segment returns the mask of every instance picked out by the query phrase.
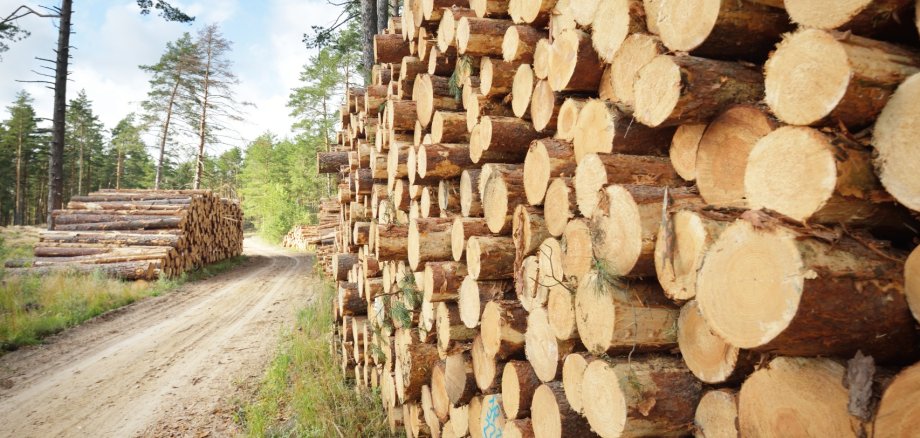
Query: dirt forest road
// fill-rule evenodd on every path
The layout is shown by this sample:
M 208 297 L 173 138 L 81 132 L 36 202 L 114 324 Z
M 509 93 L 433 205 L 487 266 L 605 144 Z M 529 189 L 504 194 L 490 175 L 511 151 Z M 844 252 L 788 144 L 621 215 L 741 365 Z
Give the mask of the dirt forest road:
M 275 352 L 281 332 L 292 328 L 295 314 L 313 295 L 309 276 L 312 260 L 307 255 L 288 252 L 250 238 L 244 245 L 250 261 L 236 269 L 203 281 L 189 284 L 162 296 L 148 299 L 109 314 L 53 338 L 48 344 L 7 354 L 0 361 L 0 436 L 35 437 L 227 436 L 239 431 L 232 418 L 239 400 L 252 394 Z

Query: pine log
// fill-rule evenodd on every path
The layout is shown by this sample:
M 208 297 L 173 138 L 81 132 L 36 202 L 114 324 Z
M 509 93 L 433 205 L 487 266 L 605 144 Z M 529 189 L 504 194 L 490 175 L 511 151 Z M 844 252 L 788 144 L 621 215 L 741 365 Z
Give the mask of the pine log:
M 829 30 L 849 31 L 857 35 L 871 35 L 888 30 L 901 24 L 900 16 L 907 12 L 912 3 L 912 0 L 895 0 L 875 1 L 863 0 L 851 2 L 823 4 L 805 0 L 791 0 L 784 2 L 784 7 L 792 21 L 805 27 Z
M 492 300 L 503 299 L 510 296 L 513 289 L 513 283 L 509 281 L 477 281 L 468 275 L 464 280 L 461 286 L 459 294 L 458 302 L 460 310 L 461 319 L 468 328 L 475 328 L 479 326 L 480 322 L 480 317 L 486 304 Z
M 522 419 L 512 420 L 506 420 L 502 432 L 502 436 L 506 438 L 534 438 L 535 436 L 531 419 L 527 418 Z
M 513 217 L 512 237 L 515 239 L 516 250 L 519 257 L 525 257 L 536 253 L 542 242 L 550 236 L 546 228 L 542 213 L 540 209 L 520 204 L 515 209 Z
M 494 437 L 501 436 L 504 425 L 506 421 L 501 406 L 501 394 L 491 394 L 483 397 L 479 423 L 480 425 L 483 437 Z
M 684 362 L 693 374 L 704 383 L 717 384 L 739 381 L 752 372 L 759 355 L 742 350 L 727 343 L 712 331 L 701 314 L 696 301 L 691 300 L 682 306 L 677 324 L 678 336 L 678 344 Z
M 484 56 L 480 62 L 480 94 L 488 98 L 503 97 L 512 91 L 514 79 L 519 63 L 513 62 L 507 62 Z
M 439 209 L 443 212 L 447 212 L 451 214 L 456 214 L 460 212 L 459 182 L 457 178 L 453 180 L 443 180 L 439 183 L 438 192 L 438 203 Z
M 538 41 L 534 51 L 532 67 L 534 77 L 537 79 L 547 80 L 549 76 L 550 66 L 552 65 L 553 51 L 553 47 L 550 39 L 546 38 L 543 38 Z M 551 37 L 555 37 L 555 35 L 551 35 Z
M 434 438 L 441 438 L 440 434 L 441 430 L 441 423 L 434 409 L 430 386 L 423 384 L 420 395 L 420 404 L 422 417 L 430 435 Z
M 468 239 L 466 251 L 466 262 L 469 274 L 476 280 L 499 280 L 513 278 L 513 266 L 515 254 L 513 238 L 501 236 L 473 236 Z
M 459 296 L 459 291 L 463 281 L 467 274 L 467 270 L 465 264 L 461 262 L 451 261 L 437 262 L 426 263 L 422 288 L 424 293 L 424 300 L 432 302 L 456 301 Z
M 566 177 L 554 178 L 547 189 L 544 201 L 544 205 L 552 205 L 554 208 L 544 209 L 544 219 L 548 230 L 551 235 L 558 237 L 562 235 L 569 220 L 574 217 L 577 205 L 576 193 L 573 184 L 572 178 Z
M 102 264 L 53 264 L 46 266 L 23 268 L 10 268 L 5 270 L 8 275 L 19 275 L 42 276 L 60 273 L 84 273 L 88 274 L 97 272 L 108 277 L 125 280 L 154 280 L 159 277 L 160 264 L 154 261 L 146 260 L 142 261 L 125 262 Z
M 507 167 L 493 166 L 481 194 L 484 216 L 490 231 L 496 234 L 508 234 L 513 226 L 512 216 L 516 206 L 526 203 L 523 184 L 523 170 L 521 166 Z
M 481 171 L 480 169 L 466 169 L 461 173 L 460 188 L 460 202 L 462 215 L 465 217 L 480 217 L 482 214 L 482 207 L 480 195 L 478 189 Z
M 43 245 L 52 243 L 59 244 L 69 243 L 82 245 L 87 244 L 93 244 L 121 246 L 170 246 L 174 247 L 179 244 L 180 239 L 179 235 L 161 234 L 144 234 L 113 232 L 99 233 L 52 231 L 43 231 L 40 235 L 40 240 Z
M 646 18 L 644 8 L 641 0 L 624 0 L 626 1 L 604 2 L 598 3 L 596 14 L 593 18 L 592 35 L 593 47 L 604 62 L 611 63 L 615 56 L 621 48 L 624 41 L 628 35 L 646 31 Z
M 487 18 L 462 17 L 457 24 L 456 35 L 458 52 L 462 55 L 477 57 L 502 55 L 502 43 L 504 34 L 513 24 L 510 20 Z
M 66 224 L 54 224 L 54 230 L 59 231 L 109 231 L 107 230 L 120 231 L 157 230 L 178 228 L 184 225 L 184 221 L 178 217 L 164 216 L 152 216 L 146 219 L 133 219 L 129 216 L 124 219 L 119 219 L 106 222 Z
M 849 395 L 844 385 L 846 368 L 830 359 L 815 359 L 778 357 L 749 377 L 742 386 L 738 396 L 738 423 L 740 436 L 819 436 L 856 437 L 854 419 L 848 413 L 847 406 Z
M 384 261 L 391 260 L 404 260 L 408 258 L 408 241 L 409 227 L 406 225 L 392 224 L 379 224 L 377 228 L 377 233 L 375 240 L 376 245 L 375 252 L 376 259 Z
M 443 52 L 446 51 L 451 47 L 456 47 L 456 32 L 457 22 L 464 17 L 474 17 L 475 13 L 473 10 L 455 5 L 449 9 L 445 9 L 441 18 L 437 31 L 437 48 Z
M 404 56 L 410 55 L 409 45 L 400 35 L 392 34 L 379 34 L 374 36 L 373 47 L 375 63 L 396 63 L 401 61 Z
M 474 162 L 470 159 L 469 148 L 467 144 L 435 143 L 419 146 L 416 156 L 416 164 L 418 175 L 427 180 L 436 179 L 448 179 L 460 177 L 464 170 L 473 166 Z
M 788 126 L 778 129 L 760 139 L 751 151 L 744 174 L 744 196 L 752 209 L 766 208 L 803 222 L 833 224 L 840 223 L 865 226 L 898 228 L 907 221 L 893 209 L 894 204 L 874 202 L 882 188 L 873 170 L 870 152 L 865 146 L 843 134 L 831 132 L 823 133 L 812 128 Z
M 695 298 L 697 274 L 702 266 L 706 254 L 727 224 L 722 221 L 712 220 L 697 212 L 689 210 L 682 210 L 676 212 L 660 224 L 655 243 L 655 266 L 657 278 L 666 296 L 677 302 Z
M 634 118 L 647 126 L 674 126 L 689 122 L 702 122 L 714 116 L 729 104 L 754 103 L 764 98 L 764 79 L 760 71 L 745 64 L 685 56 L 659 55 L 640 69 L 634 87 L 636 101 Z
M 574 158 L 572 143 L 562 140 L 546 138 L 531 142 L 530 146 L 524 161 L 524 174 L 523 178 L 525 194 L 527 198 L 527 202 L 532 205 L 542 205 L 545 195 L 551 179 L 560 176 L 573 175 L 576 165 Z
M 536 286 L 533 296 L 527 298 L 531 302 L 532 307 L 541 307 L 545 305 L 551 290 L 566 290 L 568 286 L 563 282 L 565 275 L 563 269 L 563 260 L 564 252 L 558 240 L 552 237 L 548 237 L 542 241 L 536 255 L 538 260 L 539 269 L 537 277 Z
M 466 128 L 466 118 L 465 113 L 457 112 L 437 111 L 433 116 L 431 128 L 431 140 L 433 144 L 446 143 L 467 143 L 469 140 L 469 133 Z
M 318 173 L 337 173 L 342 165 L 348 164 L 348 152 L 321 152 L 317 154 L 317 159 Z
M 666 53 L 665 48 L 658 37 L 644 33 L 633 33 L 624 40 L 619 48 L 613 55 L 610 66 L 605 73 L 599 92 L 601 98 L 619 103 L 630 108 L 635 107 L 635 100 L 634 85 L 638 77 L 639 70 L 659 55 Z
M 584 402 L 581 389 L 583 377 L 589 363 L 597 359 L 593 356 L 585 352 L 569 353 L 563 361 L 562 378 L 563 387 L 565 391 L 566 398 L 571 408 L 580 414 L 584 412 Z M 590 400 L 586 400 L 588 403 L 593 402 Z
M 483 96 L 477 92 L 468 98 L 467 103 L 463 106 L 466 110 L 467 124 L 467 129 L 471 132 L 476 125 L 478 125 L 481 116 L 485 115 L 496 116 L 515 116 L 513 109 L 508 107 L 508 105 L 502 100 L 494 98 L 488 98 Z
M 564 275 L 566 280 L 577 279 L 588 273 L 594 262 L 592 236 L 590 228 L 590 223 L 586 219 L 580 218 L 571 220 L 565 225 L 563 234 L 564 250 L 562 262 Z
M 453 111 L 457 111 L 461 109 L 460 103 L 451 91 L 448 78 L 425 74 L 421 74 L 417 77 L 412 99 L 416 102 L 416 110 L 418 118 L 422 125 L 427 127 L 430 123 L 435 111 L 440 110 Z
M 482 409 L 482 396 L 474 396 L 469 403 L 467 415 L 468 417 L 468 432 L 472 438 L 483 438 L 482 430 L 480 420 L 480 416 Z
M 507 16 L 508 10 L 509 0 L 470 0 L 469 3 L 471 9 L 475 12 L 477 17 L 481 18 L 488 17 L 498 17 Z
M 558 340 L 553 333 L 548 323 L 546 311 L 543 307 L 534 307 L 527 316 L 527 324 L 525 350 L 526 356 L 533 368 L 536 375 L 541 381 L 546 382 L 557 379 L 561 377 L 562 365 L 565 356 L 573 351 L 576 346 L 575 340 Z
M 452 74 L 456 66 L 457 56 L 456 48 L 452 47 L 445 51 L 440 50 L 436 47 L 432 47 L 429 51 L 428 56 L 428 74 L 440 76 L 448 76 Z
M 558 341 L 579 340 L 575 319 L 574 296 L 567 288 L 551 288 L 549 292 L 546 305 L 547 321 L 551 331 Z
M 597 436 L 589 425 L 587 420 L 572 409 L 567 400 L 561 382 L 548 382 L 539 386 L 535 391 L 531 408 L 533 427 L 536 437 L 560 437 L 567 436 L 590 437 Z
M 357 254 L 347 253 L 340 253 L 333 256 L 333 278 L 337 281 L 343 281 L 347 279 L 347 274 L 358 261 Z
M 717 117 L 708 127 L 700 140 L 696 160 L 696 169 L 697 183 L 704 200 L 710 204 L 725 206 L 746 206 L 744 182 L 746 167 L 752 150 L 758 141 L 773 130 L 777 123 L 765 111 L 753 106 L 740 105 L 731 107 Z
M 461 437 L 469 436 L 469 404 L 465 404 L 454 407 L 451 407 L 450 412 L 451 423 L 452 423 L 456 436 Z M 474 389 L 475 387 L 475 380 L 471 384 Z
M 478 388 L 485 394 L 496 393 L 500 388 L 500 377 L 497 373 L 497 369 L 498 365 L 495 357 L 487 355 L 484 350 L 481 337 L 477 336 L 472 343 L 471 356 L 475 380 Z
M 430 218 L 439 217 L 441 213 L 438 202 L 437 201 L 436 188 L 432 187 L 422 187 L 422 194 L 419 202 L 421 218 Z
M 669 157 L 673 166 L 680 177 L 688 181 L 695 181 L 697 176 L 696 166 L 698 149 L 700 141 L 708 124 L 689 123 L 678 126 L 672 139 L 669 151 Z
M 920 322 L 920 251 L 915 247 L 905 262 L 904 272 L 905 290 L 906 299 L 913 315 L 916 320 Z
M 573 140 L 575 157 L 578 162 L 588 153 L 618 153 L 640 155 L 653 155 L 662 156 L 667 155 L 667 150 L 674 133 L 674 128 L 650 128 L 638 123 L 633 119 L 621 111 L 613 104 L 592 98 L 580 109 L 575 129 L 575 134 Z
M 603 437 L 656 436 L 667 437 L 687 435 L 692 424 L 694 411 L 701 396 L 701 385 L 683 365 L 680 360 L 670 357 L 649 357 L 644 359 L 621 360 L 611 363 L 601 360 L 595 360 L 589 364 L 583 376 L 581 389 L 584 413 L 594 432 Z M 616 400 L 614 405 L 587 401 Z
M 446 261 L 451 259 L 452 255 L 450 243 L 453 220 L 448 218 L 411 219 L 409 226 L 407 243 L 408 243 L 408 261 L 414 271 L 423 270 L 426 262 L 433 261 Z
M 454 219 L 451 236 L 451 248 L 453 259 L 458 262 L 464 260 L 464 256 L 467 240 L 473 236 L 486 236 L 492 234 L 483 218 L 461 218 L 459 217 Z
M 504 61 L 509 62 L 518 62 L 528 64 L 533 62 L 533 58 L 537 43 L 541 39 L 547 38 L 547 32 L 529 25 L 516 25 L 508 28 L 503 38 L 502 51 Z
M 920 365 L 915 364 L 901 370 L 888 385 L 882 394 L 875 418 L 873 430 L 876 436 L 885 437 L 908 436 L 917 430 L 916 402 L 917 396 L 920 391 Z
M 441 423 L 448 420 L 450 411 L 450 403 L 448 399 L 446 387 L 445 365 L 445 361 L 441 360 L 435 364 L 432 370 L 430 385 L 432 408 Z
M 530 115 L 535 130 L 540 132 L 551 131 L 555 131 L 558 121 L 558 115 L 562 104 L 565 100 L 565 96 L 553 92 L 547 80 L 538 80 L 532 93 L 530 105 Z
M 601 263 L 610 274 L 619 277 L 642 277 L 655 275 L 655 249 L 657 234 L 661 224 L 663 206 L 667 196 L 668 205 L 678 208 L 701 206 L 702 200 L 690 189 L 676 189 L 670 190 L 661 187 L 618 185 L 610 185 L 603 190 L 598 212 L 593 218 L 591 224 L 592 246 L 597 263 Z
M 646 351 L 667 350 L 677 345 L 677 331 L 676 324 L 680 310 L 666 299 L 657 284 L 636 282 L 625 284 L 604 276 L 610 275 L 594 269 L 580 279 L 575 300 L 576 320 L 580 339 L 588 350 L 596 354 L 636 351 Z
M 409 175 L 408 163 L 409 153 L 413 146 L 410 143 L 395 141 L 390 144 L 387 160 L 387 185 L 390 190 L 393 190 L 398 179 L 405 178 Z M 401 198 L 399 196 L 395 196 L 393 200 Z
M 915 176 L 917 170 L 914 166 L 920 159 L 916 148 L 912 146 L 919 134 L 920 118 L 915 104 L 920 98 L 920 74 L 913 74 L 901 84 L 885 106 L 874 126 L 872 143 L 876 151 L 875 166 L 882 184 L 889 193 L 902 204 L 915 211 L 920 211 L 920 184 Z M 920 12 L 918 12 L 918 22 L 920 22 Z
M 437 305 L 436 317 L 437 331 L 437 342 L 439 354 L 443 357 L 465 351 L 469 350 L 469 342 L 473 340 L 478 333 L 478 330 L 469 328 L 465 326 L 460 317 L 458 305 L 453 303 L 442 302 Z
M 659 2 L 657 27 L 663 43 L 673 51 L 690 52 L 697 56 L 736 59 L 740 57 L 755 60 L 762 60 L 765 54 L 773 48 L 782 34 L 793 29 L 788 17 L 782 9 L 764 5 L 755 0 L 711 0 L 686 2 L 665 1 Z
M 560 108 L 559 114 L 557 118 L 557 131 L 555 137 L 561 140 L 571 141 L 574 140 L 578 118 L 581 110 L 587 101 L 586 99 L 574 98 L 571 97 L 566 99 Z
M 527 329 L 527 314 L 518 300 L 494 300 L 487 303 L 482 313 L 481 324 L 481 339 L 484 351 L 488 356 L 503 360 L 520 355 L 524 350 L 524 334 Z
M 710 248 L 697 279 L 697 299 L 701 311 L 713 331 L 734 346 L 757 351 L 797 356 L 836 355 L 851 357 L 858 349 L 874 357 L 879 363 L 917 359 L 917 333 L 904 295 L 903 261 L 899 253 L 884 249 L 883 244 L 860 238 L 840 237 L 829 243 L 814 237 L 812 232 L 785 225 L 762 213 L 750 213 L 726 228 Z M 745 315 L 742 322 L 736 315 Z
M 512 99 L 512 110 L 515 117 L 522 118 L 527 116 L 530 103 L 535 85 L 535 76 L 530 64 L 521 64 L 517 69 L 513 80 L 511 93 Z
M 551 88 L 555 91 L 582 92 L 594 92 L 598 89 L 603 71 L 603 65 L 597 53 L 592 46 L 591 36 L 583 31 L 575 29 L 564 32 L 553 41 L 551 61 L 547 78 Z
M 357 283 L 342 281 L 339 282 L 338 297 L 338 305 L 341 313 L 344 315 L 354 316 L 367 314 L 367 302 L 362 298 L 358 292 L 358 287 Z
M 737 424 L 738 418 L 737 393 L 730 389 L 708 390 L 702 397 L 696 408 L 694 420 L 694 427 L 702 436 L 716 438 L 739 438 L 739 433 Z
M 602 197 L 602 189 L 609 184 L 637 184 L 653 186 L 682 186 L 686 184 L 676 173 L 667 158 L 637 155 L 615 154 L 601 154 L 591 153 L 585 155 L 579 162 L 575 172 L 574 183 L 579 211 L 587 218 L 593 217 Z
M 537 28 L 542 28 L 547 24 L 556 1 L 552 0 L 522 0 L 509 3 L 508 12 L 515 23 L 526 23 Z
M 502 377 L 502 402 L 506 419 L 517 419 L 529 417 L 531 403 L 534 393 L 540 383 L 529 362 L 525 361 L 510 361 L 505 364 Z
M 898 85 L 909 76 L 920 71 L 920 53 L 914 50 L 849 34 L 809 29 L 804 29 L 785 37 L 765 65 L 765 80 L 766 102 L 777 117 L 787 123 L 799 125 L 833 125 L 842 124 L 850 128 L 859 128 L 870 124 L 879 114 Z

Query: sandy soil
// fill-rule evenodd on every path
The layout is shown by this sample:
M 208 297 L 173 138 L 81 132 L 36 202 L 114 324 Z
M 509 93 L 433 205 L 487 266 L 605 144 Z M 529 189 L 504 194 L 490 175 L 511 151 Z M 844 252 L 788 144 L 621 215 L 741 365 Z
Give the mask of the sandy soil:
M 279 335 L 292 327 L 296 312 L 313 296 L 310 278 L 312 260 L 306 255 L 283 251 L 252 238 L 244 246 L 250 261 L 236 269 L 207 280 L 186 285 L 173 292 L 114 311 L 51 339 L 44 345 L 17 351 L 0 358 L 0 436 L 34 437 L 81 436 L 127 437 L 134 436 L 230 436 L 239 431 L 232 418 L 241 401 L 251 397 L 278 345 Z

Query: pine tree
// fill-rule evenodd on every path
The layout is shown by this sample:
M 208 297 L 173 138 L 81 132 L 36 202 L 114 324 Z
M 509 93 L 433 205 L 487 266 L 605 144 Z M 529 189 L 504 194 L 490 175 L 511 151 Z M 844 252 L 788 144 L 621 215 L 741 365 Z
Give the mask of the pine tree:
M 13 211 L 13 222 L 16 226 L 25 224 L 25 212 L 27 204 L 29 165 L 36 144 L 35 140 L 36 130 L 36 115 L 32 105 L 32 98 L 26 91 L 20 91 L 17 95 L 14 104 L 8 107 L 10 118 L 4 122 L 6 129 L 2 141 L 8 151 L 9 150 L 13 165 L 13 183 L 9 186 L 13 187 L 12 199 Z
M 141 105 L 145 112 L 144 123 L 158 132 L 159 142 L 159 151 L 153 188 L 159 188 L 164 178 L 164 165 L 168 156 L 167 144 L 176 133 L 190 133 L 189 116 L 194 111 L 193 90 L 194 76 L 200 69 L 197 49 L 189 32 L 174 42 L 169 42 L 164 53 L 156 64 L 139 66 L 142 70 L 152 75 L 147 99 Z
M 146 146 L 141 138 L 141 128 L 135 124 L 135 115 L 131 113 L 119 122 L 112 131 L 111 150 L 115 167 L 114 173 L 115 177 L 114 188 L 118 189 L 125 188 L 147 188 L 152 183 L 151 178 L 152 162 L 146 150 Z
M 85 90 L 81 90 L 76 98 L 70 101 L 66 120 L 66 135 L 68 148 L 65 152 L 65 162 L 69 161 L 69 196 L 83 195 L 100 187 L 100 178 L 106 178 L 103 172 L 98 173 L 93 171 L 104 164 L 104 150 L 103 125 L 93 111 L 92 103 L 86 95 Z
M 232 42 L 224 38 L 216 24 L 211 24 L 200 30 L 196 45 L 199 63 L 199 70 L 195 78 L 194 86 L 197 109 L 197 151 L 193 184 L 194 190 L 201 187 L 207 148 L 208 144 L 215 145 L 221 144 L 228 136 L 223 132 L 229 132 L 229 127 L 224 124 L 229 121 L 242 121 L 240 105 L 235 99 L 235 87 L 239 82 L 232 69 L 232 62 L 228 59 L 232 46 Z

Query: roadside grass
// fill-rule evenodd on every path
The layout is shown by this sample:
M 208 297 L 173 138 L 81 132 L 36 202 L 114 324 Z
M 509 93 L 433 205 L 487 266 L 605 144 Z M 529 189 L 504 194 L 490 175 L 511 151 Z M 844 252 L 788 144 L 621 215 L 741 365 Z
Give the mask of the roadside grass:
M 246 261 L 244 256 L 217 263 L 174 279 L 163 279 L 152 282 L 139 281 L 129 282 L 112 279 L 96 274 L 69 274 L 65 273 L 37 276 L 6 276 L 3 271 L 3 261 L 12 258 L 31 258 L 33 244 L 37 241 L 37 233 L 32 234 L 21 227 L 0 228 L 0 355 L 27 345 L 39 344 L 43 338 L 79 324 L 106 312 L 127 305 L 144 298 L 163 294 L 187 282 L 208 278 L 237 266 Z
M 324 281 L 314 299 L 299 313 L 294 330 L 283 337 L 279 353 L 268 368 L 254 401 L 238 410 L 238 421 L 251 437 L 391 437 L 378 393 L 374 391 L 358 391 L 342 377 L 340 365 L 330 350 L 331 329 L 333 324 L 331 306 L 334 293 L 333 284 Z

